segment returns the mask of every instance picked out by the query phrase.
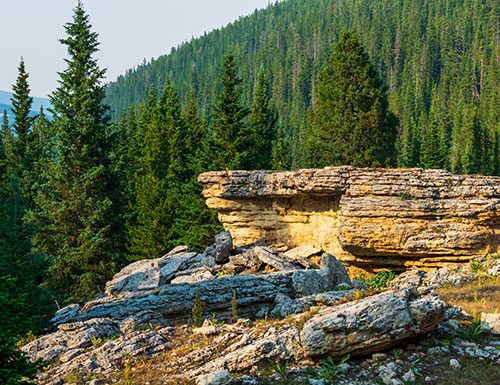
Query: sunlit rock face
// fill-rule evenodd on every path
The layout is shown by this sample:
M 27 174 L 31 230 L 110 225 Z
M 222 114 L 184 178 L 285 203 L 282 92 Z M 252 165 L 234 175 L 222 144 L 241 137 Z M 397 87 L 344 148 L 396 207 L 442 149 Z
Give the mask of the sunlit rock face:
M 466 263 L 472 258 L 496 251 L 500 244 L 500 177 L 462 176 L 441 170 L 403 169 L 366 169 L 343 166 L 282 172 L 260 171 L 225 171 L 204 173 L 199 176 L 199 182 L 203 184 L 207 205 L 219 212 L 219 218 L 226 230 L 231 232 L 235 246 L 243 245 L 262 240 L 283 250 L 301 246 L 313 246 L 333 254 L 348 266 L 352 272 L 358 269 L 370 271 L 386 268 L 401 270 L 414 266 L 425 268 L 441 267 L 446 263 Z

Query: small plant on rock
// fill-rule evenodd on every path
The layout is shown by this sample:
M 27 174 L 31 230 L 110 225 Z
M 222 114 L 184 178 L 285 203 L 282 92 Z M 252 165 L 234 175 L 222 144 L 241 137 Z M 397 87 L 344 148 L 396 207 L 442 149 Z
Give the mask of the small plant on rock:
M 223 321 L 218 321 L 216 318 L 216 312 L 213 312 L 212 314 L 212 318 L 208 319 L 210 326 L 224 326 L 225 322 Z
M 97 347 L 101 346 L 104 342 L 102 338 L 98 338 L 94 336 L 94 337 L 91 338 L 92 345 L 95 347 Z
M 398 277 L 392 271 L 386 270 L 381 270 L 377 275 L 367 278 L 362 274 L 358 279 L 366 285 L 369 292 L 372 292 L 383 289 L 387 287 L 391 281 Z
M 350 290 L 353 288 L 349 285 L 344 283 L 343 283 L 336 285 L 333 289 L 333 291 L 345 291 Z
M 410 366 L 410 369 L 417 377 L 422 376 L 422 375 L 419 370 L 416 366 L 420 360 L 420 358 L 413 361 Z
M 193 320 L 194 325 L 198 327 L 201 327 L 203 323 L 203 307 L 201 301 L 200 290 L 201 289 L 197 288 L 197 293 L 195 299 L 194 305 L 192 310 Z
M 479 341 L 483 336 L 484 331 L 482 328 L 481 313 L 473 314 L 473 319 L 471 323 L 467 326 L 466 330 L 459 330 L 457 333 L 458 336 L 463 339 L 467 339 L 473 341 Z
M 271 370 L 278 374 L 281 378 L 284 385 L 288 383 L 288 378 L 286 374 L 288 365 L 288 361 L 287 360 L 282 363 L 275 361 L 269 359 Z
M 327 381 L 331 381 L 335 380 L 338 374 L 338 366 L 344 363 L 351 357 L 348 353 L 347 355 L 342 358 L 339 364 L 335 364 L 331 356 L 330 356 L 325 360 L 320 360 L 321 367 L 319 373 L 319 378 Z
M 469 265 L 471 271 L 475 273 L 478 273 L 483 270 L 483 265 L 479 262 L 477 262 L 471 261 Z

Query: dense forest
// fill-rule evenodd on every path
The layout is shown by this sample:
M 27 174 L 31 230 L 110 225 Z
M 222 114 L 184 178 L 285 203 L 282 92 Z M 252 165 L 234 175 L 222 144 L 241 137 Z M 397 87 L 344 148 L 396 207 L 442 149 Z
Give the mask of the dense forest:
M 136 107 L 143 102 L 151 84 L 160 90 L 168 74 L 182 104 L 189 102 L 190 90 L 194 90 L 196 106 L 210 120 L 212 106 L 219 87 L 218 72 L 220 63 L 230 47 L 236 59 L 242 81 L 242 101 L 247 107 L 251 104 L 258 73 L 262 68 L 270 85 L 273 103 L 282 119 L 286 136 L 292 145 L 291 168 L 307 166 L 305 143 L 309 124 L 307 110 L 315 108 L 319 73 L 326 63 L 341 32 L 345 30 L 355 31 L 389 89 L 390 110 L 399 118 L 398 166 L 425 166 L 420 159 L 429 130 L 442 144 L 445 154 L 440 165 L 458 173 L 477 173 L 498 174 L 498 163 L 494 156 L 500 120 L 498 95 L 500 83 L 500 4 L 493 0 L 440 0 L 436 1 L 366 0 L 285 0 L 180 46 L 169 54 L 140 65 L 109 85 L 107 99 L 116 117 L 133 103 Z

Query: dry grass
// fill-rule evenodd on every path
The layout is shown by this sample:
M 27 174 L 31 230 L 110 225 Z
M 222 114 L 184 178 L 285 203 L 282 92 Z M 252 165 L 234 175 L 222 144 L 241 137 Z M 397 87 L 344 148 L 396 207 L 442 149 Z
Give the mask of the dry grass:
M 449 304 L 455 306 L 459 306 L 469 314 L 486 313 L 491 313 L 500 312 L 500 281 L 493 279 L 485 281 L 477 282 L 458 287 L 450 287 L 438 289 L 437 292 L 442 299 Z
M 441 364 L 437 365 L 430 369 L 430 373 L 426 372 L 426 375 L 437 375 L 439 379 L 436 384 L 437 385 L 498 385 L 500 380 L 500 366 L 495 364 L 472 359 L 461 360 L 462 369 L 458 370 L 452 370 L 450 369 L 448 360 L 444 360 Z

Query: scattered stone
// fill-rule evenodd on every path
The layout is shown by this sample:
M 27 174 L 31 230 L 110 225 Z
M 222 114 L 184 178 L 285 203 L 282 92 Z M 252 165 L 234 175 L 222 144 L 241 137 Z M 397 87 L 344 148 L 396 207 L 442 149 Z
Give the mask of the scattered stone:
M 227 385 L 233 383 L 233 378 L 230 372 L 225 370 L 214 373 L 199 376 L 196 381 L 196 385 Z
M 416 381 L 416 377 L 415 373 L 411 370 L 408 370 L 407 372 L 403 374 L 402 379 L 405 383 L 412 383 Z
M 204 254 L 208 255 L 213 257 L 218 264 L 222 264 L 228 262 L 230 254 L 233 248 L 233 245 L 231 233 L 228 231 L 220 233 L 215 236 L 215 244 L 206 248 Z
M 192 329 L 194 334 L 205 335 L 213 335 L 218 333 L 217 329 L 215 326 L 209 325 L 211 326 L 204 326 Z
M 449 362 L 450 368 L 454 370 L 459 370 L 461 369 L 461 365 L 457 359 L 451 359 Z

